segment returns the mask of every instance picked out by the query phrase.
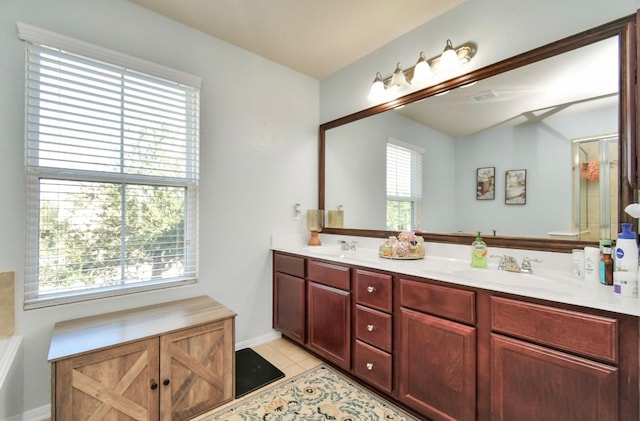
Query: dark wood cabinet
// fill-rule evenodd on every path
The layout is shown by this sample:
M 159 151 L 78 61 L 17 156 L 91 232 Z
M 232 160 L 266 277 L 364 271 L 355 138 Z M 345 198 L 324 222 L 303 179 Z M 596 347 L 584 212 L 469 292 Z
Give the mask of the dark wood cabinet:
M 351 270 L 348 266 L 338 265 L 322 261 L 308 260 L 307 265 L 307 330 L 308 334 L 307 347 L 344 370 L 351 370 Z
M 304 258 L 280 254 L 274 254 L 273 297 L 273 327 L 291 339 L 301 344 L 305 344 L 306 338 L 306 282 L 304 278 L 305 274 L 305 262 Z
M 304 279 L 281 273 L 275 273 L 274 278 L 274 300 L 273 323 L 274 328 L 280 331 L 290 338 L 302 344 L 305 344 L 306 326 L 305 309 L 306 291 Z
M 504 420 L 559 421 L 612 421 L 629 418 L 618 417 L 618 368 L 544 347 L 492 333 L 491 340 L 492 355 L 491 362 L 491 419 L 498 421 Z
M 350 345 L 351 335 L 351 308 L 350 292 L 331 287 L 314 282 L 309 282 L 308 287 L 307 312 L 308 316 L 308 347 L 315 352 L 329 361 L 346 370 L 350 370 L 351 349 Z
M 389 273 L 377 270 L 305 257 L 274 253 L 274 327 L 327 361 L 349 372 L 368 385 L 429 420 L 638 420 L 640 388 L 640 325 L 636 317 L 476 288 L 465 287 L 420 277 Z
M 397 317 L 398 345 L 396 352 L 399 363 L 399 399 L 403 402 L 434 420 L 476 420 L 476 331 L 475 292 L 438 285 L 414 279 L 400 278 L 398 285 L 399 317 Z
M 491 297 L 491 419 L 500 420 L 520 419 L 578 421 L 627 419 L 619 416 L 618 397 L 619 369 L 615 366 L 619 357 L 618 321 L 614 319 L 501 297 Z
M 358 268 L 354 270 L 354 293 L 355 297 L 354 316 L 354 346 L 353 373 L 375 387 L 389 394 L 394 393 L 393 374 L 393 300 L 392 275 Z
M 476 411 L 476 328 L 409 309 L 402 308 L 399 323 L 401 341 L 397 353 L 399 360 L 399 396 L 401 401 L 433 420 L 475 420 Z

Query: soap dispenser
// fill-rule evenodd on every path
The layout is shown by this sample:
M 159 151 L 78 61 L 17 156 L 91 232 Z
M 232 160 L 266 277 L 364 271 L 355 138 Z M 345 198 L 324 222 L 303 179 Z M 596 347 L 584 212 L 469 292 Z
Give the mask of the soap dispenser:
M 472 244 L 472 255 L 471 266 L 478 268 L 487 268 L 487 254 L 488 248 L 486 244 L 483 240 L 481 236 L 481 232 L 478 232 L 476 237 Z

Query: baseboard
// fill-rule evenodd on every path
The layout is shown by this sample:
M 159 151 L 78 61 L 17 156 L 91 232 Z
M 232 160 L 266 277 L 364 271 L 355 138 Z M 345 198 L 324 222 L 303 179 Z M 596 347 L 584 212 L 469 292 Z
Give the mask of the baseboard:
M 51 415 L 51 406 L 48 404 L 43 406 L 29 410 L 24 412 L 21 421 L 42 421 L 50 419 Z
M 262 344 L 277 339 L 281 337 L 280 333 L 274 330 L 274 331 L 264 335 L 246 340 L 241 342 L 237 342 L 235 345 L 235 349 L 237 350 Z

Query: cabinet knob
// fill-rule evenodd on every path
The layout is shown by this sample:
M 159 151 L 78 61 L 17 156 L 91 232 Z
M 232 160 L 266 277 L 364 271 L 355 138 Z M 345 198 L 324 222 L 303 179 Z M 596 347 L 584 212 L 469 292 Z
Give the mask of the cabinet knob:
M 170 379 L 164 379 L 163 384 L 165 386 L 169 385 L 170 383 Z
M 368 293 L 372 293 L 377 289 L 373 286 L 369 286 L 367 287 L 367 291 Z
M 374 330 L 374 326 L 373 324 L 369 324 L 368 326 L 367 324 L 367 329 L 370 333 L 371 332 Z
M 150 388 L 151 386 L 151 390 L 153 390 L 157 389 L 158 385 L 155 381 L 152 380 L 151 383 Z
M 366 367 L 370 372 L 373 368 L 374 364 L 372 363 L 368 363 L 367 362 Z

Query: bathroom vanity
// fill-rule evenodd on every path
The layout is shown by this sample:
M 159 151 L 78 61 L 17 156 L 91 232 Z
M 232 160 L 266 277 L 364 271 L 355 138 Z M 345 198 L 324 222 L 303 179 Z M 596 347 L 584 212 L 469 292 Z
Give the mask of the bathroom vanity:
M 52 420 L 101 419 L 126 415 L 126 419 L 145 420 L 164 420 L 187 419 L 207 411 L 233 399 L 235 391 L 234 334 L 235 313 L 207 296 L 203 296 L 167 303 L 58 323 L 55 326 L 48 357 L 52 370 Z
M 610 287 L 572 282 L 571 275 L 524 274 L 469 267 L 468 261 L 430 256 L 417 261 L 396 261 L 379 258 L 375 249 L 341 253 L 338 246 L 307 247 L 306 246 L 273 246 L 273 324 L 282 334 L 394 400 L 433 420 L 511 420 L 515 419 L 562 420 L 637 420 L 639 415 L 639 308 L 637 299 L 614 297 Z

